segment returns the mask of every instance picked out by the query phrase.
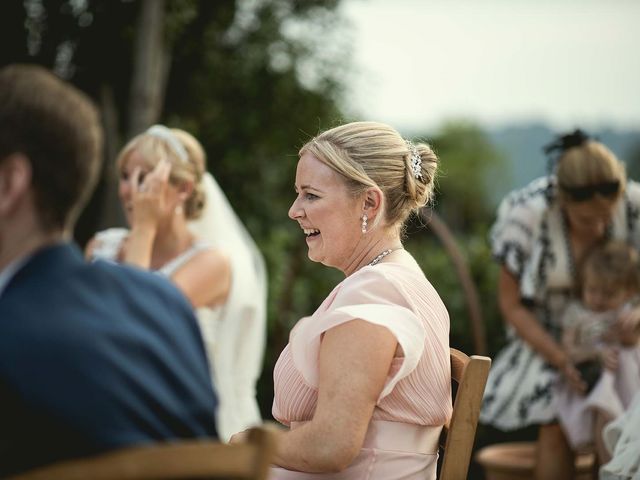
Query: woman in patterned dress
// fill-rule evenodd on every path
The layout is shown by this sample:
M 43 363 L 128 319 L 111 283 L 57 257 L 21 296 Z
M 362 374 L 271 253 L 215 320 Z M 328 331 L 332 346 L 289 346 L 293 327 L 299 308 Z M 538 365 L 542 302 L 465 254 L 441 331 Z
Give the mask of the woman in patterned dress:
M 576 390 L 585 390 L 585 384 L 560 343 L 561 320 L 564 309 L 573 295 L 576 284 L 575 266 L 589 249 L 603 239 L 612 238 L 631 242 L 637 249 L 640 243 L 640 185 L 626 179 L 624 166 L 608 148 L 578 130 L 571 134 L 562 136 L 547 148 L 548 153 L 555 155 L 555 174 L 535 180 L 523 189 L 512 192 L 501 202 L 491 236 L 493 254 L 501 265 L 498 289 L 499 305 L 508 330 L 508 344 L 495 358 L 487 384 L 480 421 L 503 431 L 508 431 L 539 424 L 536 472 L 537 479 L 560 479 L 573 478 L 573 454 L 556 419 L 554 399 L 556 378 L 560 374 Z M 630 330 L 640 316 L 637 311 L 632 311 L 626 324 Z

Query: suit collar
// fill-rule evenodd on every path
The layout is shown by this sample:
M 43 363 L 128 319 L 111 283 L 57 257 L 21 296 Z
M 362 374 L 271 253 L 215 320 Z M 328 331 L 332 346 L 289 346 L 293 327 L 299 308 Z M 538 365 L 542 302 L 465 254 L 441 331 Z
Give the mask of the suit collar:
M 0 275 L 0 300 L 3 293 L 5 293 L 22 280 L 28 278 L 32 275 L 42 275 L 50 272 L 54 272 L 72 263 L 84 263 L 82 254 L 78 247 L 74 244 L 70 242 L 61 242 L 42 247 L 31 254 L 21 258 L 11 263 L 8 267 L 4 269 Z M 3 288 L 2 281 L 4 278 L 5 283 Z M 3 277 L 8 270 L 6 278 Z
M 2 293 L 10 282 L 17 271 L 19 271 L 22 266 L 27 263 L 31 256 L 31 254 L 27 254 L 29 255 L 22 256 L 14 260 L 5 267 L 0 273 L 0 298 L 2 297 Z

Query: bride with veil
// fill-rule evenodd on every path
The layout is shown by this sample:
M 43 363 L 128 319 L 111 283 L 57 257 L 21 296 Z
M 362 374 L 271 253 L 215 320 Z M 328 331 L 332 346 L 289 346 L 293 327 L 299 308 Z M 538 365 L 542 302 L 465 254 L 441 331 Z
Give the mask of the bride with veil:
M 260 422 L 260 415 L 255 398 L 255 384 L 260 374 L 265 343 L 267 282 L 264 261 L 259 250 L 231 207 L 226 197 L 213 177 L 207 173 L 203 179 L 207 201 L 204 213 L 200 219 L 191 222 L 190 229 L 197 237 L 206 239 L 216 247 L 232 253 L 229 257 L 231 264 L 231 284 L 227 301 L 216 309 L 198 308 L 198 318 L 207 351 L 212 352 L 210 366 L 214 374 L 215 384 L 221 397 L 217 418 L 218 432 L 224 432 L 225 439 L 249 426 Z
M 266 312 L 267 278 L 263 257 L 213 176 L 206 171 L 205 154 L 199 142 L 185 131 L 156 125 L 132 139 L 123 149 L 116 160 L 120 175 L 119 194 L 130 229 L 112 228 L 97 233 L 87 246 L 87 258 L 131 263 L 169 277 L 191 302 L 195 308 L 209 362 L 213 382 L 219 401 L 216 417 L 218 434 L 225 442 L 232 434 L 262 422 L 256 399 L 256 383 L 261 371 L 266 337 Z

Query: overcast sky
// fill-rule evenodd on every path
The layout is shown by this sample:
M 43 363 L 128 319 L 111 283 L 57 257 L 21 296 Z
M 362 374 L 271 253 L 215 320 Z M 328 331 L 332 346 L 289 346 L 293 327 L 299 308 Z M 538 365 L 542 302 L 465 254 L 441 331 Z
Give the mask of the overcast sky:
M 471 118 L 490 126 L 500 126 L 522 121 L 543 121 L 555 128 L 570 128 L 577 124 L 587 128 L 610 127 L 640 128 L 640 0 L 345 0 L 342 7 L 353 28 L 355 73 L 350 84 L 349 105 L 363 117 L 387 122 L 401 129 L 433 129 L 449 118 Z

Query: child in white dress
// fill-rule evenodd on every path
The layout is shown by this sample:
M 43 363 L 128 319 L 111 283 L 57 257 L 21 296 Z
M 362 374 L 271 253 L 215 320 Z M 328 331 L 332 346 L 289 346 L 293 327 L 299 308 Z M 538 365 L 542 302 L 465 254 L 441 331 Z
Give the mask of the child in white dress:
M 628 244 L 619 241 L 610 241 L 597 246 L 585 257 L 580 274 L 580 301 L 568 305 L 562 320 L 563 330 L 562 342 L 573 363 L 580 372 L 586 388 L 582 391 L 573 390 L 565 381 L 560 383 L 557 399 L 558 417 L 572 448 L 576 450 L 594 442 L 600 464 L 608 462 L 608 453 L 602 444 L 602 430 L 605 425 L 623 413 L 630 403 L 635 392 L 640 391 L 640 348 L 638 344 L 639 332 L 630 331 L 625 325 L 625 315 L 635 302 L 640 291 L 639 263 L 637 251 Z

